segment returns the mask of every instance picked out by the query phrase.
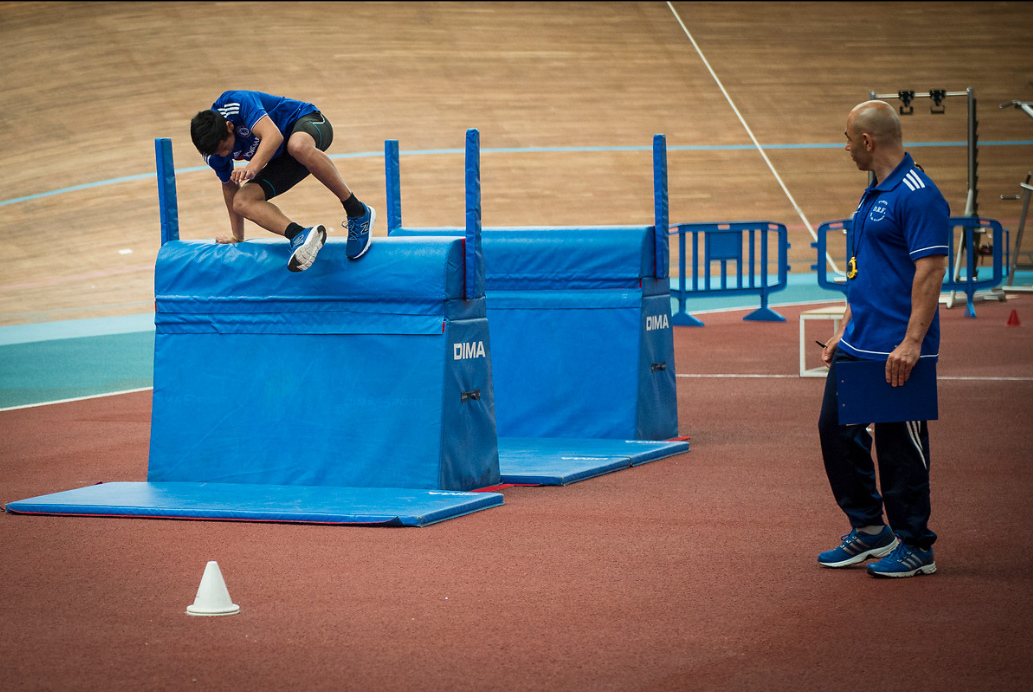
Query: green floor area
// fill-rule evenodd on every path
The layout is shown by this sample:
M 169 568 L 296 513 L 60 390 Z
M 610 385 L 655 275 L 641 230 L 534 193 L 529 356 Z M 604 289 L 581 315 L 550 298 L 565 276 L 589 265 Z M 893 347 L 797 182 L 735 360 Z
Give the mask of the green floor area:
M 0 409 L 133 390 L 152 386 L 154 331 L 48 340 L 0 345 Z

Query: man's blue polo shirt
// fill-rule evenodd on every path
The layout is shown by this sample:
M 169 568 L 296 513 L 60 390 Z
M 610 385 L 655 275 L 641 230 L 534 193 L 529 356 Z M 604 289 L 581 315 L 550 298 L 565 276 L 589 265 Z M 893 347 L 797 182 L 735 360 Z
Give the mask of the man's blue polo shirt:
M 931 179 L 916 167 L 910 155 L 906 153 L 904 159 L 885 180 L 866 189 L 853 217 L 852 246 L 848 251 L 856 258 L 857 276 L 847 281 L 847 298 L 852 315 L 839 345 L 845 352 L 858 358 L 885 360 L 904 338 L 911 313 L 911 299 L 916 260 L 923 257 L 948 254 L 949 228 L 949 205 Z M 939 348 L 939 324 L 937 311 L 923 341 L 921 357 L 937 357 Z
M 230 90 L 223 93 L 213 104 L 211 109 L 220 113 L 234 125 L 235 141 L 233 152 L 228 158 L 215 155 L 205 157 L 205 163 L 212 167 L 222 182 L 229 182 L 233 167 L 233 160 L 252 160 L 261 140 L 252 133 L 252 127 L 267 114 L 284 136 L 284 141 L 274 154 L 274 158 L 282 153 L 295 122 L 300 118 L 318 110 L 313 104 L 255 91 Z

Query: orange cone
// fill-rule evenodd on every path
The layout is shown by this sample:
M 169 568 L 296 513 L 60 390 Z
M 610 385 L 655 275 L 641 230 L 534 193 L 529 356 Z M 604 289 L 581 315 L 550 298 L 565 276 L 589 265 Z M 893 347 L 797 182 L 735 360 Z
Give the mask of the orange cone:
M 1017 313 L 1017 310 L 1013 309 L 1009 317 L 1007 322 L 1007 326 L 1014 326 L 1016 327 L 1021 326 L 1021 323 Z

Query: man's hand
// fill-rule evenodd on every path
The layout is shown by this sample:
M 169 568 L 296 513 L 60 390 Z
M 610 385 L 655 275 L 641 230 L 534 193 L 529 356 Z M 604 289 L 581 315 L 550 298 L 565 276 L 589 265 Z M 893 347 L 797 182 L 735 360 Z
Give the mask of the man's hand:
M 886 362 L 886 381 L 893 387 L 902 386 L 909 377 L 911 370 L 920 358 L 923 340 L 937 312 L 942 282 L 946 269 L 946 257 L 942 255 L 934 255 L 915 259 L 915 275 L 913 281 L 911 301 L 912 307 L 907 329 L 904 339 L 891 353 Z
M 902 386 L 909 378 L 911 370 L 918 361 L 921 353 L 921 345 L 905 341 L 895 348 L 890 354 L 886 363 L 886 381 L 893 387 Z
M 834 356 L 846 328 L 852 317 L 852 313 L 849 304 L 847 304 L 844 311 L 844 315 L 840 325 L 836 333 L 826 342 L 822 354 L 822 361 L 826 367 L 830 367 L 832 363 Z
M 838 347 L 838 344 L 840 340 L 840 334 L 836 334 L 825 343 L 822 353 L 822 361 L 826 367 L 830 367 L 835 353 Z

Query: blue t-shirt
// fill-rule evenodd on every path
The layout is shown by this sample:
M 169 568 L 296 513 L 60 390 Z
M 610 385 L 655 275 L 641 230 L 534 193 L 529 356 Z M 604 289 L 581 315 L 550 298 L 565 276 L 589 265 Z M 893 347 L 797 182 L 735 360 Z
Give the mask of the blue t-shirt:
M 204 158 L 206 164 L 213 168 L 222 182 L 229 182 L 233 167 L 233 160 L 251 160 L 258 148 L 261 139 L 252 133 L 252 127 L 267 114 L 284 136 L 284 141 L 274 154 L 274 158 L 282 153 L 295 122 L 300 118 L 318 110 L 313 104 L 255 91 L 232 90 L 224 92 L 213 104 L 211 109 L 220 113 L 234 125 L 235 141 L 233 152 L 229 157 L 211 155 Z
M 884 360 L 904 340 L 911 312 L 911 300 L 916 260 L 928 256 L 948 254 L 949 232 L 949 205 L 931 179 L 916 167 L 910 155 L 906 153 L 904 159 L 885 180 L 866 189 L 854 215 L 849 252 L 856 258 L 857 276 L 847 281 L 847 298 L 852 315 L 839 345 L 845 352 L 858 358 Z M 939 324 L 937 311 L 922 343 L 921 357 L 937 358 L 939 349 Z

